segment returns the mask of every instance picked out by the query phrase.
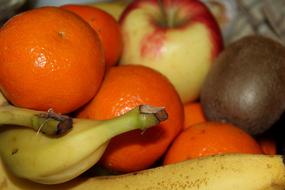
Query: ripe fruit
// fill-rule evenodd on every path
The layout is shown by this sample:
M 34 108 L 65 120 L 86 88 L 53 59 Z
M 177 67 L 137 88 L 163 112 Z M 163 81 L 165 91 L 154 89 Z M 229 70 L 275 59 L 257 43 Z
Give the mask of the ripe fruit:
M 184 114 L 185 118 L 184 123 L 184 129 L 185 129 L 195 124 L 201 123 L 206 121 L 206 119 L 203 112 L 201 104 L 198 102 L 189 102 L 191 103 L 184 104 Z
M 279 119 L 285 108 L 285 55 L 285 47 L 271 39 L 262 36 L 252 35 L 241 39 L 228 46 L 220 55 L 207 76 L 201 92 L 201 103 L 207 119 L 217 121 L 225 121 L 233 124 L 245 130 L 253 135 L 260 134 L 268 130 Z
M 135 65 L 112 67 L 107 73 L 100 89 L 98 93 L 92 101 L 79 113 L 79 117 L 99 119 L 109 119 L 120 115 L 140 104 L 146 104 L 165 107 L 168 114 L 168 119 L 160 124 L 144 132 L 136 131 L 126 133 L 118 136 L 112 139 L 101 161 L 104 166 L 112 170 L 123 172 L 135 171 L 145 169 L 149 167 L 162 156 L 169 145 L 181 130 L 183 126 L 184 117 L 183 110 L 183 105 L 176 91 L 169 81 L 162 75 L 156 71 L 146 67 Z
M 78 15 L 83 19 L 90 24 L 93 29 L 97 32 L 102 43 L 104 49 L 106 65 L 109 67 L 115 65 L 121 55 L 122 51 L 122 38 L 119 24 L 111 15 L 104 11 L 98 8 L 90 6 L 84 5 L 63 5 L 62 8 L 73 12 Z
M 166 155 L 164 161 L 164 165 L 178 162 L 199 157 L 217 154 L 228 153 L 244 153 L 261 154 L 262 152 L 259 145 L 256 140 L 244 131 L 239 128 L 229 124 L 214 122 L 206 122 L 198 124 L 192 126 L 180 133 L 171 146 Z
M 12 125 L 0 125 L 1 129 L 0 138 L 0 155 L 1 159 L 10 172 L 20 178 L 28 179 L 38 183 L 47 184 L 59 184 L 74 179 L 97 163 L 103 154 L 107 146 L 110 139 L 116 135 L 137 129 L 141 131 L 154 126 L 167 118 L 167 114 L 163 108 L 151 107 L 147 106 L 148 109 L 144 109 L 145 106 L 141 105 L 129 112 L 121 116 L 112 120 L 99 121 L 91 120 L 70 118 L 73 122 L 73 129 L 68 133 L 60 137 L 56 138 L 37 132 L 33 130 L 29 130 L 25 127 L 16 127 Z M 16 123 L 22 123 L 30 117 L 36 123 L 40 120 L 38 112 L 21 108 L 7 106 L 5 110 L 1 109 L 1 121 L 5 120 L 9 124 L 13 124 L 13 117 L 15 117 Z M 23 188 L 25 189 L 44 190 L 41 188 Z M 54 189 L 61 190 L 66 188 L 59 189 L 49 186 L 48 189 Z M 53 126 L 44 124 L 44 128 Z M 2 176 L 0 174 L 0 180 L 3 180 Z
M 104 73 L 105 64 L 103 52 L 99 38 L 92 28 L 77 16 L 67 11 L 53 7 L 48 7 L 30 10 L 13 17 L 1 28 L 0 35 L 0 88 L 9 101 L 18 106 L 28 108 L 45 111 L 51 108 L 60 113 L 67 113 L 77 109 L 89 101 L 95 94 L 101 83 Z
M 215 19 L 207 8 L 201 1 L 191 0 L 137 0 L 131 2 L 122 14 L 120 20 L 124 46 L 122 56 L 120 60 L 120 64 L 137 64 L 146 66 L 154 69 L 164 74 L 169 79 L 176 89 L 184 103 L 192 101 L 198 98 L 202 84 L 206 76 L 213 61 L 222 49 L 223 45 L 221 33 Z

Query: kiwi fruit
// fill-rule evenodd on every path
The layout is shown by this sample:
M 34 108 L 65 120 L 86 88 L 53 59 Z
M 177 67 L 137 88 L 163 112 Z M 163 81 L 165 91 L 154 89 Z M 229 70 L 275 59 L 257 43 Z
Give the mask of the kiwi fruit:
M 267 130 L 279 119 L 283 112 L 285 107 L 285 47 L 276 41 L 260 35 L 253 35 L 244 37 L 227 46 L 220 54 L 213 65 L 205 79 L 204 83 L 201 90 L 200 100 L 207 119 L 215 121 L 227 122 L 243 129 L 253 135 L 261 134 Z

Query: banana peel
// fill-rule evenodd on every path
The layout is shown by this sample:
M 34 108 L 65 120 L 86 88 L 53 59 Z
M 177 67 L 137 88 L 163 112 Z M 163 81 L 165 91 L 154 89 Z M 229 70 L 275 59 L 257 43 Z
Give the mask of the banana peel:
M 271 156 L 259 154 L 224 154 L 194 159 L 174 164 L 154 168 L 122 175 L 95 177 L 90 178 L 78 177 L 66 183 L 55 185 L 46 185 L 38 184 L 18 178 L 9 173 L 1 163 L 0 166 L 0 190 L 46 190 L 50 189 L 57 190 L 90 190 L 94 189 L 103 190 L 124 190 L 129 189 L 144 190 L 148 189 L 157 190 L 240 190 L 261 190 L 265 189 L 284 190 L 285 186 L 285 169 L 282 155 L 277 155 Z

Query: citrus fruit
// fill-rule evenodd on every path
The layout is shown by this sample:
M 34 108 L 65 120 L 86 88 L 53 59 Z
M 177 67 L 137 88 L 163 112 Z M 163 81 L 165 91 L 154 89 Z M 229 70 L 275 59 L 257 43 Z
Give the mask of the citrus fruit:
M 199 124 L 193 125 L 188 128 L 179 134 L 180 135 L 176 138 L 166 154 L 164 161 L 164 165 L 175 163 L 190 159 L 217 154 L 234 153 L 244 153 L 261 154 L 262 152 L 260 147 L 256 140 L 246 132 L 239 128 L 230 124 L 214 122 L 204 122 Z
M 105 67 L 104 56 L 102 46 L 98 36 L 90 26 L 80 18 L 74 14 L 62 9 L 54 7 L 44 7 L 27 11 L 13 17 L 2 26 L 0 33 L 0 88 L 9 101 L 18 106 L 28 108 L 39 110 L 47 110 L 51 108 L 60 113 L 66 113 L 74 111 L 89 101 L 96 93 L 102 81 Z
M 170 82 L 160 73 L 144 66 L 132 65 L 121 66 L 113 67 L 107 72 L 101 87 L 98 93 L 92 101 L 79 112 L 79 117 L 99 119 L 110 119 L 123 114 L 137 106 L 143 104 L 165 107 L 168 114 L 168 119 L 160 124 L 149 129 L 143 132 L 139 131 L 133 131 L 114 137 L 111 141 L 107 149 L 100 162 L 105 167 L 114 171 L 125 172 L 135 171 L 145 169 L 149 167 L 162 156 L 170 144 L 182 129 L 184 118 L 183 105 L 176 91 Z
M 184 129 L 185 129 L 191 126 L 192 125 L 204 122 L 206 121 L 205 115 L 204 115 L 202 107 L 200 103 L 198 102 L 190 102 L 185 104 L 184 105 L 184 116 L 185 114 Z
M 103 45 L 105 56 L 106 64 L 108 67 L 116 64 L 120 56 L 121 56 L 123 43 L 122 42 L 122 38 L 119 23 L 108 13 L 98 8 L 93 6 L 83 5 L 75 5 L 70 4 L 62 6 L 62 8 L 73 12 L 78 15 L 91 25 L 91 26 L 98 34 L 101 41 Z

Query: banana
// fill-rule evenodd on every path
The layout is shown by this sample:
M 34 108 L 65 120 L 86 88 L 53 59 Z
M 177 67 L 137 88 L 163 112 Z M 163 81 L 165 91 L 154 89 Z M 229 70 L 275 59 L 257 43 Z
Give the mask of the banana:
M 285 186 L 285 169 L 282 156 L 251 155 L 232 154 L 220 155 L 197 159 L 190 160 L 176 164 L 151 169 L 140 172 L 128 174 L 120 176 L 106 177 L 102 177 L 88 180 L 73 190 L 91 189 L 92 184 L 93 189 L 108 190 L 120 190 L 127 189 L 146 190 L 150 189 L 159 190 L 172 190 L 174 189 L 189 190 L 267 190 L 272 189 L 279 190 L 284 190 Z
M 122 175 L 87 178 L 78 177 L 66 183 L 55 185 L 44 185 L 34 183 L 17 178 L 7 172 L 3 166 L 0 167 L 0 189 L 5 190 L 46 190 L 50 189 L 57 190 L 85 190 L 89 189 L 108 190 L 125 190 L 129 189 L 142 190 L 203 190 L 285 190 L 285 169 L 283 160 L 283 156 L 277 155 L 272 156 L 252 154 L 226 154 L 224 155 L 218 155 L 194 159 L 170 165 L 158 167 L 128 174 Z
M 232 154 L 218 155 L 194 159 L 174 164 L 122 175 L 86 178 L 79 175 L 95 164 L 101 157 L 110 139 L 115 136 L 124 132 L 136 129 L 145 129 L 167 119 L 167 114 L 164 109 L 145 106 L 140 106 L 115 119 L 102 121 L 83 119 L 76 119 L 59 115 L 51 111 L 47 112 L 41 112 L 15 107 L 9 104 L 0 93 L 0 190 L 46 190 L 50 189 L 59 190 L 84 190 L 88 189 L 113 190 L 133 189 L 140 190 L 152 189 L 157 190 L 179 189 L 184 190 L 233 190 L 285 190 L 285 175 L 284 158 L 280 155 L 273 156 L 252 154 Z M 66 128 L 70 129 L 67 134 L 63 134 Z M 62 136 L 48 136 L 60 133 Z
M 119 20 L 120 17 L 125 8 L 127 7 L 128 3 L 126 0 L 113 0 L 115 1 L 107 2 L 97 2 L 89 4 L 90 6 L 94 6 L 105 11 L 111 15 L 117 20 Z
M 44 133 L 48 135 L 60 135 L 64 134 L 69 131 L 72 127 L 72 118 L 68 117 L 69 116 L 61 115 L 56 113 L 51 109 L 46 112 L 38 111 L 17 107 L 10 105 L 1 92 L 0 93 L 0 127 L 8 127 L 4 125 L 6 124 L 13 125 L 17 125 L 25 127 L 34 129 L 36 131 Z
M 73 128 L 65 135 L 58 137 L 54 137 L 48 136 L 42 133 L 38 133 L 28 128 L 16 126 L 2 127 L 0 134 L 0 156 L 7 168 L 14 174 L 19 177 L 28 179 L 35 182 L 46 184 L 54 184 L 66 182 L 76 177 L 94 165 L 101 157 L 110 139 L 115 136 L 128 131 L 136 129 L 144 130 L 149 127 L 156 125 L 167 118 L 167 112 L 162 108 L 141 105 L 119 117 L 109 120 L 99 121 L 84 119 L 73 119 Z

